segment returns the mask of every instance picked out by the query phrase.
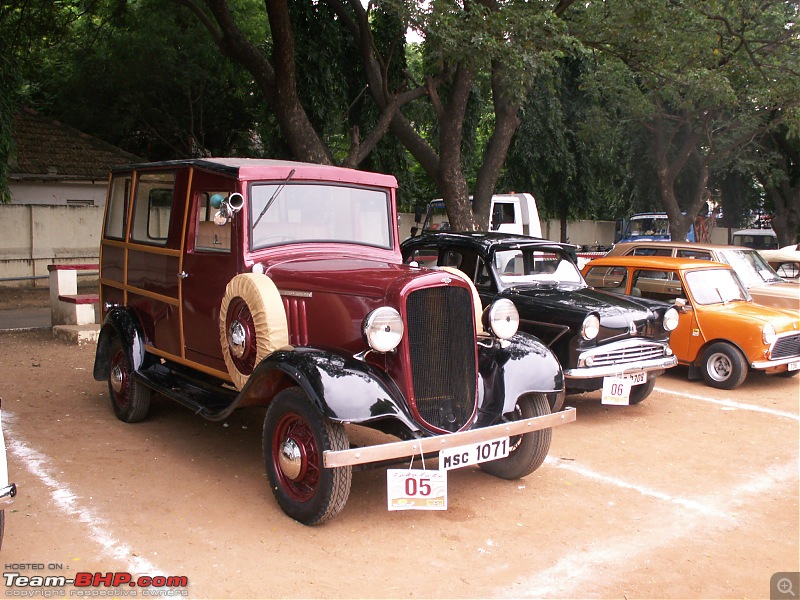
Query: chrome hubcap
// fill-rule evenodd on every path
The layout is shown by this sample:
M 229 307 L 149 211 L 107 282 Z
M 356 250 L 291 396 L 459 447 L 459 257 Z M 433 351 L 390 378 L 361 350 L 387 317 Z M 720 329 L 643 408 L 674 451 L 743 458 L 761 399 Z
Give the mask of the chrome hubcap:
M 112 388 L 116 393 L 120 393 L 123 391 L 124 379 L 124 374 L 122 368 L 118 365 L 111 370 L 110 380 Z
M 245 352 L 247 337 L 246 329 L 239 320 L 235 320 L 231 322 L 228 333 L 228 340 L 231 353 L 237 358 L 241 358 Z
M 285 439 L 281 445 L 278 461 L 282 473 L 288 478 L 295 481 L 299 478 L 302 468 L 302 456 L 299 445 L 292 439 Z
M 732 369 L 731 363 L 728 357 L 723 354 L 719 353 L 713 355 L 709 360 L 709 375 L 716 381 L 724 381 L 730 377 Z

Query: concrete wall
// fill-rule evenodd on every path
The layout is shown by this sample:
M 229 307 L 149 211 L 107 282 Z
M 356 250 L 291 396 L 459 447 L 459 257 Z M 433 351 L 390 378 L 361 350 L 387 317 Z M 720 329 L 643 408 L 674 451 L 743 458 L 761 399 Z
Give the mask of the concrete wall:
M 34 276 L 45 277 L 36 281 L 36 285 L 44 287 L 48 285 L 47 265 L 57 263 L 93 263 L 98 262 L 103 206 L 0 205 L 0 285 L 13 285 L 32 286 L 32 281 L 9 282 L 4 279 Z
M 9 187 L 12 198 L 11 203 L 17 205 L 67 205 L 71 203 L 87 204 L 97 206 L 104 206 L 108 184 L 107 179 L 96 181 L 9 181 Z

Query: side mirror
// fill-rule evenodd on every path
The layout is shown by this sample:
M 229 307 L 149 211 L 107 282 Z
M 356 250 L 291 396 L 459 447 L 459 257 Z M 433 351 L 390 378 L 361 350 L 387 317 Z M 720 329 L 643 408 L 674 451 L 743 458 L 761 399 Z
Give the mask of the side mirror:
M 222 199 L 219 203 L 219 208 L 214 217 L 214 223 L 221 226 L 228 223 L 235 213 L 242 209 L 244 202 L 243 196 L 239 193 L 233 193 L 228 198 Z
M 692 307 L 685 298 L 676 298 L 674 302 L 675 308 L 681 313 L 686 313 L 691 311 Z

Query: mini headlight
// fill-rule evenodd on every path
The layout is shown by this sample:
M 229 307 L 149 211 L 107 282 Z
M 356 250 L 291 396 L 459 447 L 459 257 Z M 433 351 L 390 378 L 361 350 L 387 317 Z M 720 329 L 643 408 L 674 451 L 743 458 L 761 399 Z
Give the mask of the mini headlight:
M 519 324 L 519 314 L 515 306 L 511 300 L 501 298 L 494 302 L 489 308 L 485 316 L 487 329 L 491 331 L 497 338 L 505 340 L 509 339 L 517 332 Z
M 670 307 L 664 314 L 663 323 L 663 328 L 667 331 L 671 332 L 677 328 L 679 321 L 679 313 L 674 307 Z
M 584 320 L 580 332 L 582 337 L 586 340 L 593 340 L 599 333 L 600 323 L 598 315 L 590 314 Z
M 397 347 L 401 340 L 404 332 L 404 324 L 398 311 L 390 307 L 381 307 L 372 311 L 365 319 L 363 328 L 364 334 L 371 348 L 379 352 L 385 353 L 390 351 Z
M 775 327 L 771 324 L 766 324 L 762 329 L 762 337 L 764 344 L 768 345 L 772 345 L 775 341 L 777 337 Z

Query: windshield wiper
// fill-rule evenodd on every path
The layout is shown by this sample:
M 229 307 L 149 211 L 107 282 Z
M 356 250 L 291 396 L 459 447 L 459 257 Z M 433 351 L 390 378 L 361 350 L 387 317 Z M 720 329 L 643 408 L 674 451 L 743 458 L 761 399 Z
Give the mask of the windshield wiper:
M 261 212 L 253 224 L 253 229 L 257 226 L 261 219 L 276 199 L 277 197 L 285 186 L 291 179 L 295 173 L 295 169 L 292 169 L 286 178 L 278 187 L 270 198 Z

